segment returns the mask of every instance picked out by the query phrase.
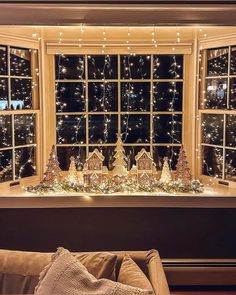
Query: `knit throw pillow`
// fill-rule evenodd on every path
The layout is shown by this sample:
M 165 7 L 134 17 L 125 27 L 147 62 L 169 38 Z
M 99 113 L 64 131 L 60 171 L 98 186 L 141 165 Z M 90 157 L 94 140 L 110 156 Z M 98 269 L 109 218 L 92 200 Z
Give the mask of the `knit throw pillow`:
M 50 294 L 51 295 L 113 295 L 148 295 L 153 293 L 147 290 L 142 290 L 142 289 L 129 286 L 116 282 L 105 279 L 97 279 L 87 271 L 87 269 L 67 250 L 63 248 L 59 248 L 53 256 L 51 261 L 40 274 L 39 282 L 35 289 L 35 294 L 40 295 Z

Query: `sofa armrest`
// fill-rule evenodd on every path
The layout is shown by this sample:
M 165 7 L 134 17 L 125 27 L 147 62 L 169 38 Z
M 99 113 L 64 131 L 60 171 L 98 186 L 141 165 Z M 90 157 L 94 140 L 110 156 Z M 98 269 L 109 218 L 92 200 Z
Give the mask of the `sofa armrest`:
M 149 275 L 149 279 L 153 287 L 155 294 L 156 295 L 170 295 L 170 293 L 167 281 L 162 263 L 159 254 L 157 250 L 150 250 L 147 255 L 146 258 L 146 263 L 148 270 Z

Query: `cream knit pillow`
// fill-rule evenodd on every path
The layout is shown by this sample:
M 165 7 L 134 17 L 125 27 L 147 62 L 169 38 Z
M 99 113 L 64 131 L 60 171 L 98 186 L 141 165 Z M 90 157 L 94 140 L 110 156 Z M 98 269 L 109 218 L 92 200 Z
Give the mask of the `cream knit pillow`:
M 50 294 L 51 295 L 146 295 L 153 294 L 153 292 L 146 290 L 139 289 L 106 279 L 97 279 L 87 271 L 87 270 L 67 249 L 59 248 L 56 253 L 52 256 L 52 260 L 50 264 L 47 265 L 40 275 L 39 283 L 35 289 L 35 294 L 40 295 Z

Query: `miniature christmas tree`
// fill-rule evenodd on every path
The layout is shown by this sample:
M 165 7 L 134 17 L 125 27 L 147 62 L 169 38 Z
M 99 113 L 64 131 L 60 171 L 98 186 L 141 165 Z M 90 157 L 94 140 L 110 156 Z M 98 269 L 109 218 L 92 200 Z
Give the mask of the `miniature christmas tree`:
M 68 175 L 66 178 L 66 181 L 72 184 L 76 184 L 78 182 L 77 171 L 75 163 L 75 158 L 73 157 L 70 158 L 70 163 Z
M 185 152 L 183 145 L 182 145 L 180 149 L 178 160 L 176 167 L 176 179 L 180 181 L 182 184 L 187 185 L 191 182 L 192 178 L 192 176 L 190 170 L 188 166 L 188 164 Z
M 57 181 L 60 181 L 62 177 L 61 172 L 61 168 L 60 170 L 59 164 L 56 153 L 56 149 L 55 145 L 53 145 L 51 151 L 48 162 L 46 172 L 44 173 L 44 177 L 42 183 L 48 184 L 50 185 Z
M 168 158 L 166 156 L 164 159 L 164 162 L 161 175 L 160 182 L 164 183 L 165 184 L 171 183 L 172 181 L 172 177 L 168 162 Z
M 113 163 L 114 168 L 113 169 L 112 174 L 115 176 L 120 176 L 118 177 L 126 176 L 128 172 L 127 171 L 127 165 L 126 160 L 125 151 L 123 147 L 122 138 L 121 140 L 121 135 L 118 134 L 117 137 L 118 138 L 117 141 L 115 151 L 115 156 L 114 154 L 115 159 Z

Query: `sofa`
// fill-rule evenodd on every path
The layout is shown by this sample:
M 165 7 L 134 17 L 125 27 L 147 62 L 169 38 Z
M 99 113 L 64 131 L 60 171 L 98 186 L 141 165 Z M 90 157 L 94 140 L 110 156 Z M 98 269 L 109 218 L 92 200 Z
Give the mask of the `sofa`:
M 0 250 L 0 294 L 31 294 L 34 292 L 34 288 L 37 284 L 39 274 L 44 266 L 50 261 L 51 253 L 17 251 L 5 250 Z M 168 295 L 170 294 L 167 281 L 159 254 L 156 250 L 151 250 L 149 251 L 131 251 L 109 252 L 117 256 L 115 267 L 115 278 L 118 278 L 119 271 L 124 255 L 127 254 L 133 259 L 146 275 L 150 282 L 156 295 Z M 74 252 L 75 255 L 84 255 L 98 253 L 98 252 Z M 102 253 L 108 253 L 106 252 L 99 252 Z

